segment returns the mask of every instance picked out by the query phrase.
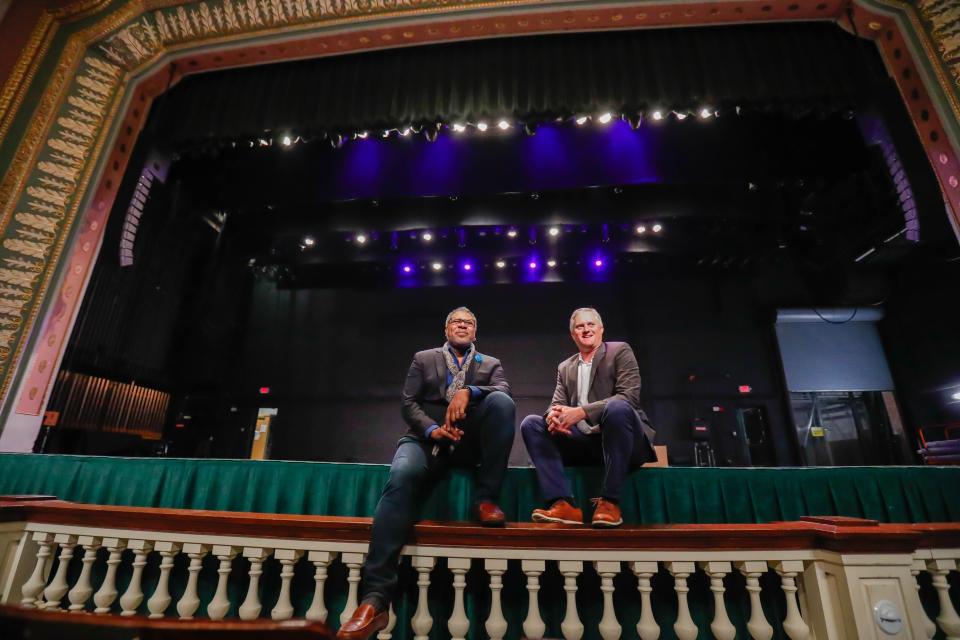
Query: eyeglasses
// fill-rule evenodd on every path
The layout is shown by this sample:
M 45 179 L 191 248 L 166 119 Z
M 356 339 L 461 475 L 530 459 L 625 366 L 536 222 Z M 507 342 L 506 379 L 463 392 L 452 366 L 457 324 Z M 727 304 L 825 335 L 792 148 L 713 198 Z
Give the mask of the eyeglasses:
M 475 320 L 470 319 L 459 319 L 455 318 L 448 321 L 447 325 L 462 325 L 472 329 L 476 324 Z

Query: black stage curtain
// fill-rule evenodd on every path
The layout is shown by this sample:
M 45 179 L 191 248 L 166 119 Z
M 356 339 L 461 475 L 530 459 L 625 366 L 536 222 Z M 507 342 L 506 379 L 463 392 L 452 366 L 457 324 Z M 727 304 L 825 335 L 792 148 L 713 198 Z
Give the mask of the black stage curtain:
M 858 101 L 885 72 L 874 46 L 847 33 L 832 23 L 794 23 L 759 25 L 532 36 L 413 47 L 244 68 L 184 78 L 158 106 L 154 126 L 162 138 L 176 143 L 255 136 L 264 132 L 290 130 L 300 133 L 348 132 L 436 122 L 475 121 L 506 116 L 531 121 L 581 113 L 594 114 L 608 109 L 621 112 L 659 107 L 693 109 L 703 105 L 724 106 L 738 105 L 779 109 L 844 108 Z

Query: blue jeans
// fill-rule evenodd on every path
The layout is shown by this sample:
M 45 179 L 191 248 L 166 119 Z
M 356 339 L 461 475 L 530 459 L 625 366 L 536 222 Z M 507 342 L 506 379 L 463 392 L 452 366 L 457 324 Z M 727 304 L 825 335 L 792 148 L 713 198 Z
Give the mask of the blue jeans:
M 528 415 L 521 424 L 521 434 L 536 471 L 542 495 L 548 504 L 556 499 L 572 497 L 572 489 L 564 471 L 564 463 L 575 465 L 604 465 L 602 497 L 615 501 L 619 500 L 626 477 L 630 470 L 655 457 L 650 443 L 632 406 L 623 400 L 610 400 L 601 416 L 599 433 L 586 435 L 573 426 L 570 436 L 548 432 L 544 416 Z
M 389 477 L 375 511 L 367 560 L 364 567 L 360 591 L 360 598 L 378 597 L 383 603 L 390 603 L 396 591 L 399 555 L 411 532 L 417 517 L 417 506 L 425 491 L 452 466 L 476 467 L 477 501 L 497 501 L 506 472 L 515 429 L 515 405 L 509 395 L 493 391 L 468 411 L 467 416 L 459 425 L 464 434 L 451 453 L 447 445 L 441 443 L 438 455 L 432 455 L 434 441 L 423 442 L 410 437 L 401 439 L 391 465 Z

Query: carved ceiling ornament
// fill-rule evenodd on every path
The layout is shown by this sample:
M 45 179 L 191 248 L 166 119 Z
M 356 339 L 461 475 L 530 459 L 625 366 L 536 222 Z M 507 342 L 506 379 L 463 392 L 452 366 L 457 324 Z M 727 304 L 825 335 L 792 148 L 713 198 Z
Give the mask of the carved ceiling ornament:
M 0 397 L 7 397 L 14 368 L 25 346 L 26 329 L 33 327 L 90 184 L 132 75 L 170 53 L 181 55 L 193 48 L 241 40 L 249 44 L 287 32 L 300 35 L 334 25 L 359 25 L 371 19 L 412 18 L 425 22 L 450 12 L 543 8 L 537 0 L 83 0 L 53 14 L 45 14 L 0 95 L 0 139 L 6 134 L 15 115 L 26 107 L 32 109 L 31 120 L 4 170 L 0 188 Z M 858 0 L 868 5 L 915 14 L 909 24 L 922 24 L 925 32 L 908 34 L 941 58 L 930 62 L 950 72 L 951 86 L 940 87 L 953 98 L 947 108 L 960 120 L 960 9 L 957 0 L 917 0 L 917 6 L 896 0 Z M 72 33 L 62 49 L 52 50 L 53 32 L 73 20 L 94 15 L 103 16 L 93 25 Z M 717 12 L 716 4 L 689 3 L 688 13 L 705 23 Z M 59 58 L 55 70 L 47 77 L 35 77 L 40 63 L 52 56 Z M 28 87 L 46 87 L 37 104 L 22 103 Z M 590 9 L 590 3 L 567 3 L 565 11 Z M 747 0 L 742 6 L 755 5 L 755 0 Z M 634 14 L 646 20 L 647 12 Z M 731 11 L 743 12 L 730 3 Z M 775 0 L 787 5 L 793 0 Z M 637 4 L 658 5 L 640 0 Z

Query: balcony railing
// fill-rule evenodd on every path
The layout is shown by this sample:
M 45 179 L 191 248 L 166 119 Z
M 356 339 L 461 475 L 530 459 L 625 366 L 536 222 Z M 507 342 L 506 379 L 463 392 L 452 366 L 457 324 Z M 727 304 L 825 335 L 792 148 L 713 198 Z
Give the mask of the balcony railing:
M 645 640 L 672 634 L 682 640 L 706 637 L 705 628 L 718 639 L 788 637 L 794 640 L 848 638 L 932 638 L 939 627 L 947 638 L 960 637 L 960 622 L 950 593 L 960 555 L 960 524 L 883 524 L 838 516 L 768 524 L 628 526 L 612 530 L 519 523 L 489 530 L 465 523 L 421 522 L 416 528 L 413 541 L 402 551 L 416 580 L 409 585 L 409 604 L 391 611 L 390 624 L 378 640 L 412 636 L 418 640 L 439 636 L 541 638 L 555 630 L 567 640 L 598 636 L 604 640 L 636 635 Z M 126 616 L 228 618 L 286 620 L 299 611 L 309 621 L 345 620 L 356 606 L 371 519 L 86 505 L 33 497 L 0 497 L 0 581 L 2 602 L 29 608 Z M 293 593 L 304 586 L 293 577 L 306 569 L 312 574 L 311 593 Z M 503 597 L 509 580 L 517 581 L 513 600 Z M 563 585 L 542 594 L 543 579 Z M 274 574 L 269 589 L 264 579 L 268 563 Z M 444 602 L 436 604 L 437 590 L 445 591 Z M 470 597 L 483 605 L 466 606 Z

